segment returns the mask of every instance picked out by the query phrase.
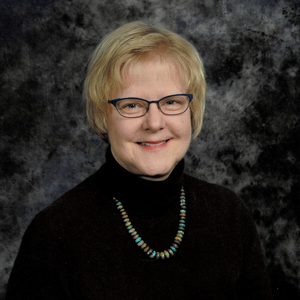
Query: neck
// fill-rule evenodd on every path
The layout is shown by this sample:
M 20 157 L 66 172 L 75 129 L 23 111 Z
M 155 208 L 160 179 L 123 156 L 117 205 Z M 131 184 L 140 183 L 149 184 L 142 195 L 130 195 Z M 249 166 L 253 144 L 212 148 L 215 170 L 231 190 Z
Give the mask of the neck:
M 155 212 L 153 211 L 162 210 L 168 207 L 171 202 L 178 200 L 182 183 L 182 177 L 184 166 L 184 160 L 180 161 L 169 176 L 163 180 L 149 180 L 137 176 L 129 172 L 119 165 L 113 157 L 109 148 L 106 154 L 106 162 L 101 169 L 103 176 L 105 191 L 109 197 L 115 197 L 121 201 L 129 209 L 140 211 Z

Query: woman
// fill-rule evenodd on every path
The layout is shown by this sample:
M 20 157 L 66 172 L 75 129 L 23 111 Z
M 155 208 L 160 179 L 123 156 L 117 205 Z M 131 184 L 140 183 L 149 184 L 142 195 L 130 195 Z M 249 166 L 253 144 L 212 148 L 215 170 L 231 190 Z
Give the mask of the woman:
M 88 118 L 93 129 L 109 144 L 106 163 L 93 175 L 54 202 L 35 217 L 26 232 L 9 281 L 7 299 L 231 299 L 271 299 L 263 258 L 257 233 L 249 212 L 237 196 L 225 188 L 198 180 L 183 173 L 184 165 L 183 159 L 192 138 L 197 136 L 201 128 L 206 84 L 201 60 L 195 48 L 183 38 L 169 31 L 155 28 L 136 22 L 121 27 L 106 37 L 96 49 L 90 62 L 85 85 Z

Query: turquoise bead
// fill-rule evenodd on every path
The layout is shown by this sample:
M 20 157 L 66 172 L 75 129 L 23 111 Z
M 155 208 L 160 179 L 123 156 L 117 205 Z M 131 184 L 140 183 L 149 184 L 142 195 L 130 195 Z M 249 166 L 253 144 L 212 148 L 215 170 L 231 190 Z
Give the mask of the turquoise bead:
M 137 243 L 140 241 L 141 241 L 141 237 L 139 237 L 134 241 Z
M 154 258 L 156 255 L 156 251 L 153 251 L 151 255 L 150 254 L 150 258 Z
M 178 233 L 183 235 L 184 233 L 184 231 L 180 230 L 178 230 Z
M 118 206 L 123 205 L 121 204 L 123 203 L 119 202 L 115 204 Z
M 174 246 L 170 246 L 171 250 L 174 252 L 176 252 L 177 251 L 175 247 Z
M 180 213 L 186 213 L 186 210 L 182 209 L 181 211 L 180 209 Z

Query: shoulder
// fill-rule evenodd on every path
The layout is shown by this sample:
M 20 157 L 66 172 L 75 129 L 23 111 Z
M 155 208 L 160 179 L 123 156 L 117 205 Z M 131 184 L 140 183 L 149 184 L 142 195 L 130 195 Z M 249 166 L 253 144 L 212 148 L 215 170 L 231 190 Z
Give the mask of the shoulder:
M 242 203 L 241 199 L 231 190 L 225 187 L 215 184 L 204 181 L 191 176 L 186 174 L 184 174 L 184 181 L 187 187 L 192 193 L 195 197 L 199 197 L 213 202 L 218 201 L 232 202 L 238 204 L 238 203 Z
M 250 221 L 252 219 L 251 214 L 245 203 L 231 190 L 225 187 L 198 179 L 188 175 L 184 174 L 185 187 L 187 194 L 191 197 L 193 202 L 193 206 L 198 210 L 205 210 L 208 214 L 217 218 L 230 218 L 241 219 L 246 218 Z
M 206 182 L 187 175 L 185 175 L 185 184 L 187 201 L 190 200 L 193 216 L 196 223 L 206 228 L 209 228 L 209 231 L 229 237 L 239 241 L 244 244 L 259 243 L 257 230 L 250 211 L 245 204 L 234 192 L 227 188 L 222 186 Z
M 30 227 L 47 228 L 54 231 L 62 231 L 69 227 L 75 227 L 91 222 L 94 218 L 101 217 L 101 215 L 105 215 L 105 211 L 107 210 L 106 206 L 110 206 L 112 202 L 107 200 L 107 198 L 101 191 L 101 179 L 99 176 L 98 171 L 70 190 L 62 195 L 38 213 L 34 218 Z

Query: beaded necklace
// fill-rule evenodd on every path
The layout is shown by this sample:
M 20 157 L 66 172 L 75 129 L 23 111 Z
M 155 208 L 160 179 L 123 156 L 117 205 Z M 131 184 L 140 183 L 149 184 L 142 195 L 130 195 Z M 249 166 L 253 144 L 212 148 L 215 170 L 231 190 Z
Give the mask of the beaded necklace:
M 160 252 L 154 250 L 147 245 L 144 241 L 139 235 L 136 230 L 133 226 L 128 216 L 128 215 L 120 201 L 113 197 L 114 202 L 115 201 L 116 205 L 120 212 L 124 223 L 127 230 L 134 240 L 137 246 L 152 259 L 154 258 L 159 259 L 163 259 L 172 257 L 178 249 L 180 244 L 182 241 L 185 229 L 186 211 L 186 207 L 185 192 L 183 187 L 181 188 L 180 205 L 180 217 L 178 229 L 177 233 L 171 246 L 166 250 Z

